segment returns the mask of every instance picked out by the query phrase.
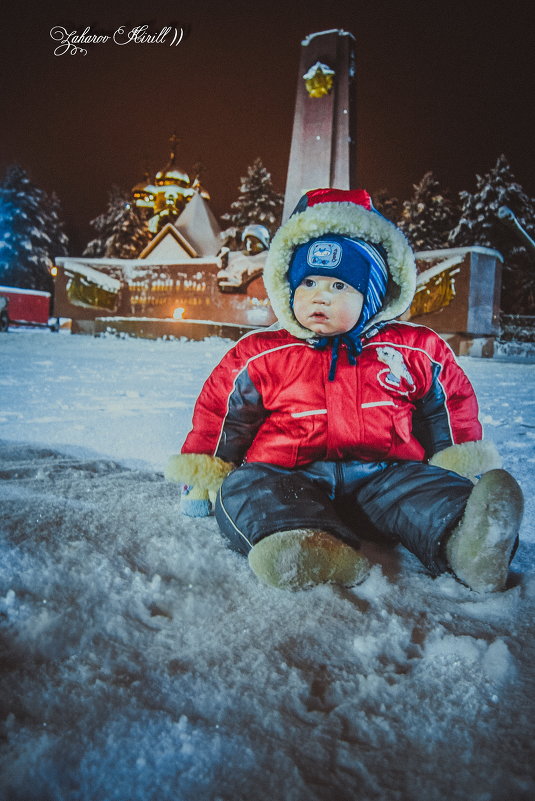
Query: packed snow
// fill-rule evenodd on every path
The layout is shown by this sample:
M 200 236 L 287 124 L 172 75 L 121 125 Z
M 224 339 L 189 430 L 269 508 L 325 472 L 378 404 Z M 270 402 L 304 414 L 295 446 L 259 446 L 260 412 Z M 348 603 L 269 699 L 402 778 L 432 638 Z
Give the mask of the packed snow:
M 0 619 L 2 642 L 0 797 L 8 801 L 416 801 L 532 801 L 535 796 L 534 742 L 535 654 L 532 623 L 535 601 L 535 364 L 467 358 L 461 360 L 478 393 L 486 436 L 493 439 L 526 494 L 526 516 L 506 592 L 480 596 L 445 575 L 433 580 L 411 553 L 363 545 L 375 565 L 367 581 L 353 589 L 323 586 L 305 592 L 287 593 L 258 584 L 245 559 L 227 549 L 213 518 L 191 520 L 180 516 L 177 487 L 163 480 L 163 467 L 188 432 L 193 403 L 204 380 L 230 343 L 215 339 L 199 342 L 95 338 L 26 330 L 0 335 L 0 410 L 1 488 Z

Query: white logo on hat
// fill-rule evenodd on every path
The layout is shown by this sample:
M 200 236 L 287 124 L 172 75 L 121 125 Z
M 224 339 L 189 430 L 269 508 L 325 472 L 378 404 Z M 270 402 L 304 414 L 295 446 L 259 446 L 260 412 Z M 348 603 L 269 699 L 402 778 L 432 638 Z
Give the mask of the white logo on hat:
M 312 267 L 327 269 L 332 269 L 338 266 L 342 259 L 342 249 L 339 243 L 324 241 L 311 243 L 307 253 L 307 264 Z

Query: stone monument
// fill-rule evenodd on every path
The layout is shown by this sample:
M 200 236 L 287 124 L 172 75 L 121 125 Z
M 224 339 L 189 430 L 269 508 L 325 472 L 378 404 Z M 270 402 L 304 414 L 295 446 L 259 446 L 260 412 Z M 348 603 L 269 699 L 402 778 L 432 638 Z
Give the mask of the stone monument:
M 356 188 L 356 166 L 355 117 L 356 109 L 355 86 L 355 39 L 352 34 L 342 30 L 330 30 L 311 34 L 302 41 L 297 87 L 295 110 L 283 214 L 283 221 L 288 218 L 300 198 L 307 190 L 320 187 L 336 187 L 342 189 Z

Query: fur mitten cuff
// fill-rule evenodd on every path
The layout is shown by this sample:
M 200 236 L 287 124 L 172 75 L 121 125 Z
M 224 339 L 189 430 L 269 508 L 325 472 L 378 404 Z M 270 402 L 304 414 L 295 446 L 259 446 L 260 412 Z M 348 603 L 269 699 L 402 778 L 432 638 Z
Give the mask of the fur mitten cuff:
M 454 472 L 471 480 L 476 483 L 480 475 L 492 469 L 500 468 L 502 463 L 498 452 L 494 443 L 484 440 L 460 443 L 450 446 L 438 452 L 429 460 L 429 464 Z
M 228 473 L 234 468 L 233 464 L 226 462 L 218 457 L 214 457 L 207 454 L 199 454 L 189 453 L 187 454 L 177 454 L 170 458 L 165 471 L 165 477 L 169 480 L 196 487 L 209 493 L 216 493 Z
M 182 483 L 181 502 L 181 512 L 188 517 L 204 517 L 210 515 L 216 494 L 224 479 L 234 466 L 217 457 L 213 457 L 207 454 L 179 454 L 171 457 L 165 471 L 165 477 L 169 480 Z

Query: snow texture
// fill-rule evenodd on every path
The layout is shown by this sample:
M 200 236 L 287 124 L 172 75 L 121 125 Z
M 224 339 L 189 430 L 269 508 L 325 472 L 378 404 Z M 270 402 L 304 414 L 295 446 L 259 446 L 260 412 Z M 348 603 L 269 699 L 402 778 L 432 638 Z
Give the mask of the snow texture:
M 9 801 L 335 801 L 531 801 L 535 796 L 533 700 L 535 696 L 534 601 L 535 365 L 470 359 L 461 360 L 478 392 L 487 436 L 495 441 L 507 467 L 521 483 L 527 500 L 521 543 L 504 594 L 478 595 L 445 575 L 433 580 L 410 553 L 366 544 L 363 549 L 374 565 L 368 578 L 354 589 L 326 586 L 291 594 L 259 584 L 245 559 L 227 549 L 213 518 L 187 520 L 178 513 L 178 487 L 162 479 L 163 466 L 188 431 L 193 402 L 207 374 L 229 345 L 223 341 L 175 342 L 81 337 L 26 330 L 1 335 L 0 415 L 1 465 L 0 617 L 2 648 L 0 798 Z

